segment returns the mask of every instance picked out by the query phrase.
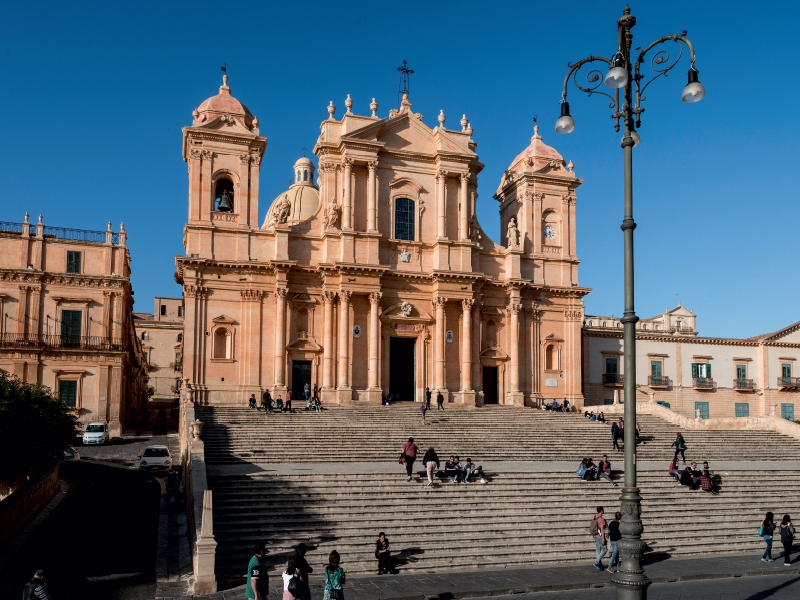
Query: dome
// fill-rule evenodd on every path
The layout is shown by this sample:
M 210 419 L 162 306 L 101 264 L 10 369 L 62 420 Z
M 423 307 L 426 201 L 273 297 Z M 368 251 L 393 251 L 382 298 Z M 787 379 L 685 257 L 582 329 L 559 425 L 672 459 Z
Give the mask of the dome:
M 278 221 L 278 216 L 281 210 L 282 198 L 286 196 L 291 206 L 286 224 L 292 225 L 297 224 L 310 218 L 316 213 L 320 203 L 320 197 L 319 192 L 313 181 L 315 167 L 310 159 L 303 157 L 296 162 L 293 168 L 294 172 L 294 181 L 288 190 L 280 194 L 273 202 L 268 211 L 262 228 L 268 228 Z
M 231 95 L 230 87 L 227 86 L 228 76 L 223 74 L 223 84 L 219 89 L 219 93 L 205 100 L 193 113 L 195 120 L 195 124 L 200 124 L 209 122 L 218 117 L 226 114 L 230 115 L 241 124 L 250 129 L 258 123 L 253 123 L 254 118 L 250 111 L 239 101 Z
M 513 160 L 508 170 L 511 171 L 522 171 L 527 169 L 538 170 L 555 160 L 563 165 L 563 157 L 553 148 L 543 143 L 542 138 L 538 132 L 539 127 L 535 124 L 534 133 L 530 145 Z

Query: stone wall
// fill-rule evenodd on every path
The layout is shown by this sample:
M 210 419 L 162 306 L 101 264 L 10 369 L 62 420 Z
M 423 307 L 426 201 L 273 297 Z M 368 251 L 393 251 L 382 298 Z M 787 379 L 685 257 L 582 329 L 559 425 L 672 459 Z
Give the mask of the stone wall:
M 43 508 L 49 503 L 59 490 L 58 467 L 56 467 L 44 475 L 30 480 L 24 484 L 0 502 L 0 544 L 12 537 L 27 525 L 30 520 Z

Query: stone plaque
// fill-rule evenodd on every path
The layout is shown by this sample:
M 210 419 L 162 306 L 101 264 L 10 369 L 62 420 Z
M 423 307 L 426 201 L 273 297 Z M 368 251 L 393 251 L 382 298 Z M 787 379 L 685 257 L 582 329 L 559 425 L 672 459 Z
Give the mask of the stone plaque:
M 558 387 L 558 379 L 553 378 L 549 378 L 547 379 L 546 380 L 546 386 L 549 387 Z
M 396 323 L 395 325 L 395 329 L 399 331 L 413 331 L 415 330 L 415 326 L 413 324 L 401 323 Z

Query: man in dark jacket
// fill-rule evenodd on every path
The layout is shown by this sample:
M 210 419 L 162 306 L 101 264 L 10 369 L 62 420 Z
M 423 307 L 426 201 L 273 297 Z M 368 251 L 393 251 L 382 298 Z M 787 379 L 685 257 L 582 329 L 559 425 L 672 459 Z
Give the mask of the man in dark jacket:
M 311 600 L 311 597 L 308 577 L 313 571 L 313 569 L 304 558 L 308 547 L 303 543 L 299 543 L 295 549 L 295 554 L 291 557 L 294 561 L 296 567 L 300 573 L 300 578 L 303 583 L 301 593 L 300 600 Z
M 52 598 L 46 588 L 47 582 L 44 572 L 45 571 L 40 568 L 26 585 L 23 591 L 23 600 L 29 600 L 33 599 L 38 600 L 49 600 Z
M 440 410 L 444 411 L 445 410 L 443 405 L 444 403 L 444 398 L 442 393 L 440 389 L 437 394 L 437 413 L 439 409 Z

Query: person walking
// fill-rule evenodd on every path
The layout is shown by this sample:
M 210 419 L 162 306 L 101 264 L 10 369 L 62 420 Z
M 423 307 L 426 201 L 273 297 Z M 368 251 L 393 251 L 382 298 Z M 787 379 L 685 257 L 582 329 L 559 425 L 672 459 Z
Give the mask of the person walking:
M 302 584 L 300 596 L 295 596 L 302 600 L 311 600 L 311 596 L 308 576 L 313 572 L 313 568 L 310 566 L 305 558 L 307 548 L 304 543 L 299 543 L 295 549 L 295 553 L 291 558 L 295 561 L 295 566 L 299 573 Z
M 30 599 L 37 600 L 50 600 L 51 598 L 47 589 L 47 581 L 44 569 L 39 569 L 25 585 L 23 591 L 23 598 L 26 600 Z
M 272 399 L 269 390 L 265 390 L 262 396 L 262 406 L 266 412 L 272 413 Z
M 440 410 L 444 411 L 444 397 L 440 389 L 437 393 L 437 413 L 439 409 Z
M 287 566 L 285 570 L 282 574 L 283 584 L 283 589 L 282 600 L 297 600 L 298 596 L 295 594 L 299 594 L 302 587 L 299 571 L 296 566 L 294 560 L 290 558 L 287 563 Z
M 612 553 L 607 570 L 610 573 L 614 573 L 618 572 L 621 565 L 617 543 L 622 538 L 619 529 L 621 517 L 621 512 L 616 512 L 614 516 L 614 520 L 608 524 L 609 537 Z
M 684 466 L 686 464 L 685 457 L 686 444 L 682 434 L 679 432 L 677 432 L 675 441 L 670 445 L 675 447 L 675 453 L 673 458 L 677 459 L 679 453 L 681 454 L 682 462 Z
M 253 555 L 248 564 L 245 594 L 246 599 L 265 600 L 268 598 L 269 589 L 269 579 L 264 558 L 266 554 L 265 544 L 262 542 L 256 544 L 253 551 Z
M 621 430 L 617 422 L 613 422 L 611 428 L 611 437 L 613 441 L 613 446 L 611 447 L 617 450 L 621 451 L 618 441 L 622 436 Z
M 410 437 L 407 442 L 403 447 L 401 453 L 401 457 L 405 465 L 407 474 L 407 481 L 411 481 L 413 472 L 413 464 L 416 458 L 418 450 L 418 446 L 414 442 L 414 438 Z
M 425 454 L 423 458 L 423 464 L 425 464 L 428 481 L 427 485 L 430 486 L 433 484 L 433 472 L 434 468 L 438 469 L 440 464 L 438 457 L 432 445 Z
M 429 387 L 426 387 L 425 396 L 425 401 L 427 408 L 427 410 L 430 410 L 431 399 L 432 397 L 432 393 Z
M 773 512 L 767 512 L 761 527 L 761 533 L 766 543 L 766 548 L 761 559 L 762 562 L 774 562 L 771 554 L 773 539 L 773 534 L 776 527 L 773 521 L 774 517 Z
M 603 517 L 604 511 L 603 506 L 598 506 L 596 514 L 590 526 L 590 532 L 595 543 L 596 555 L 593 565 L 598 570 L 604 570 L 602 563 L 602 559 L 605 555 L 607 551 L 605 544 L 605 536 L 606 522 Z
M 420 409 L 422 417 L 421 421 L 421 425 L 425 426 L 425 416 L 428 409 L 428 406 L 427 406 L 425 401 L 423 401 L 420 407 Z
M 392 572 L 390 550 L 390 543 L 384 532 L 380 532 L 376 544 L 375 556 L 378 560 L 378 574 L 388 573 Z
M 791 566 L 791 560 L 790 555 L 795 536 L 795 529 L 788 514 L 785 514 L 780 525 L 780 531 L 781 541 L 784 548 L 784 566 Z
M 345 570 L 340 566 L 340 554 L 334 549 L 329 555 L 328 565 L 324 568 L 325 582 L 325 586 L 323 600 L 344 600 L 343 588 L 342 587 L 346 582 Z

